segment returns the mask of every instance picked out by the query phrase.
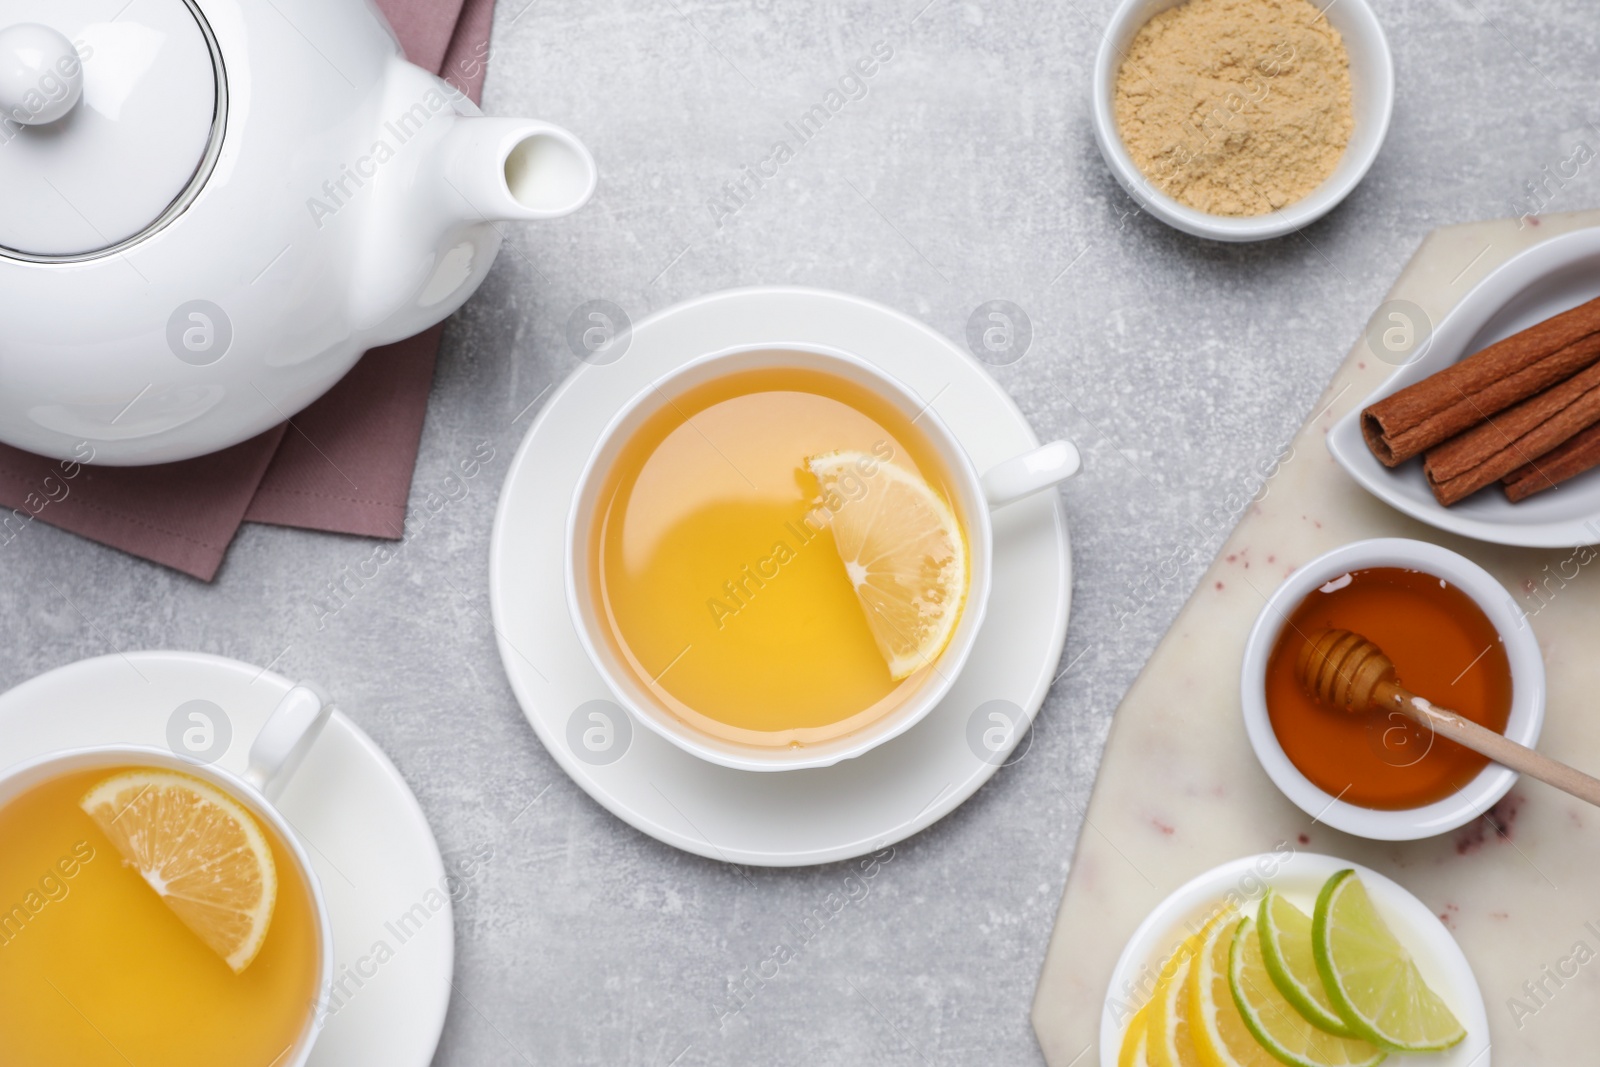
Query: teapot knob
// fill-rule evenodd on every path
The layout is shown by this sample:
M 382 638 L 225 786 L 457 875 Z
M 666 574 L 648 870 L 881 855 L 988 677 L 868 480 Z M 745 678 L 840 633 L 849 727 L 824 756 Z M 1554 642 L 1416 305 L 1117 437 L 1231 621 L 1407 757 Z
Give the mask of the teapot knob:
M 67 115 L 81 99 L 83 84 L 82 62 L 72 41 L 52 27 L 34 23 L 22 23 L 0 30 L 0 121 L 9 120 L 25 125 L 43 125 L 57 121 Z

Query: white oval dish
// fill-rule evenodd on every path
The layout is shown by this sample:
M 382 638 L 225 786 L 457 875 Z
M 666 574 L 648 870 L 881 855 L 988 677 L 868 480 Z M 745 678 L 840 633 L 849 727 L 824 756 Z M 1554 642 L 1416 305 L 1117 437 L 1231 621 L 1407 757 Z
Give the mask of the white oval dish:
M 1419 461 L 1414 460 L 1391 469 L 1378 461 L 1365 443 L 1360 426 L 1361 410 L 1495 342 L 1600 295 L 1600 227 L 1554 237 L 1515 256 L 1484 278 L 1440 321 L 1414 355 L 1358 407 L 1341 418 L 1326 438 L 1331 455 L 1360 485 L 1392 507 L 1435 528 L 1489 542 L 1522 547 L 1563 548 L 1600 542 L 1600 472 L 1592 471 L 1514 505 L 1493 486 L 1447 509 L 1439 504 L 1428 487 Z
M 1447 1051 L 1415 1055 L 1393 1055 L 1385 1061 L 1386 1067 L 1490 1067 L 1490 1037 L 1486 1010 L 1479 985 L 1461 948 L 1430 908 L 1398 883 L 1364 866 L 1325 855 L 1298 852 L 1285 842 L 1277 851 L 1238 858 L 1199 875 L 1173 892 L 1145 918 L 1130 938 L 1113 971 L 1102 1012 L 1099 1037 L 1101 1067 L 1118 1067 L 1118 1053 L 1128 1018 L 1146 996 L 1137 989 L 1152 984 L 1148 976 L 1189 932 L 1185 923 L 1204 915 L 1219 900 L 1236 893 L 1247 909 L 1270 885 L 1309 914 L 1322 883 L 1339 870 L 1354 869 L 1394 934 L 1414 958 L 1425 980 L 1445 1001 L 1467 1030 L 1466 1039 Z
M 1348 803 L 1316 786 L 1291 762 L 1278 741 L 1268 717 L 1265 687 L 1267 662 L 1284 623 L 1306 596 L 1322 585 L 1355 570 L 1374 567 L 1400 567 L 1435 575 L 1462 590 L 1482 609 L 1501 636 L 1513 676 L 1513 701 L 1504 735 L 1530 748 L 1537 744 L 1545 712 L 1545 673 L 1538 642 L 1503 586 L 1477 564 L 1452 551 L 1430 543 L 1400 538 L 1362 540 L 1336 548 L 1298 568 L 1270 597 L 1248 636 L 1241 675 L 1241 704 L 1247 736 L 1263 768 L 1283 794 L 1315 820 L 1354 835 L 1375 840 L 1417 840 L 1452 830 L 1483 814 L 1507 793 L 1518 777 L 1514 771 L 1492 762 L 1453 796 L 1419 808 L 1383 811 Z
M 1325 6 L 1324 14 L 1343 38 L 1349 56 L 1354 126 L 1348 146 L 1333 173 L 1307 196 L 1275 212 L 1257 216 L 1229 217 L 1198 211 L 1157 190 L 1139 169 L 1123 144 L 1113 108 L 1116 78 L 1129 43 L 1150 18 L 1184 0 L 1122 0 L 1100 41 L 1093 76 L 1092 118 L 1096 139 L 1112 174 L 1141 207 L 1174 228 L 1199 237 L 1228 242 L 1247 242 L 1279 237 L 1301 229 L 1332 210 L 1357 186 L 1374 162 L 1388 131 L 1395 93 L 1393 61 L 1383 29 L 1365 0 L 1350 0 Z

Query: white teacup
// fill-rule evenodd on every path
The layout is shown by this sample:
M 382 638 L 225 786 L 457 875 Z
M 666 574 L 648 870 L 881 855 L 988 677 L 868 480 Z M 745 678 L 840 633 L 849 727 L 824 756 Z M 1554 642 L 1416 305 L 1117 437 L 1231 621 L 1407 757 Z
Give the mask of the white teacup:
M 568 606 L 585 650 L 617 700 L 634 719 L 687 752 L 718 765 L 744 770 L 767 771 L 822 767 L 862 754 L 915 726 L 944 697 L 965 665 L 985 616 L 992 578 L 993 530 L 990 511 L 1057 484 L 1075 474 L 1081 465 L 1078 450 L 1068 441 L 1056 441 L 1006 461 L 980 475 L 963 447 L 926 401 L 890 375 L 849 352 L 815 345 L 767 345 L 731 349 L 696 358 L 647 386 L 614 417 L 594 447 L 577 485 L 568 517 L 566 583 Z M 925 683 L 907 695 L 890 711 L 853 733 L 805 746 L 762 746 L 742 744 L 708 734 L 673 714 L 614 652 L 608 626 L 598 617 L 589 568 L 590 534 L 604 480 L 627 443 L 649 418 L 687 391 L 730 374 L 763 369 L 819 370 L 865 388 L 916 422 L 949 477 L 954 509 L 966 530 L 970 560 L 966 602 L 952 636 Z
M 316 1002 L 304 1005 L 304 1022 L 296 1043 L 275 1062 L 274 1067 L 304 1067 L 319 1033 L 332 982 L 334 955 L 332 931 L 322 887 L 296 832 L 272 803 L 330 718 L 333 706 L 309 686 L 301 685 L 284 695 L 250 749 L 248 768 L 242 777 L 165 749 L 133 745 L 89 747 L 55 751 L 15 765 L 0 773 L 0 809 L 36 786 L 74 772 L 102 768 L 148 767 L 183 772 L 217 787 L 274 830 L 291 857 L 296 873 L 311 895 L 314 931 L 319 953 Z M 226 1060 L 228 1049 L 217 1049 L 219 1063 Z

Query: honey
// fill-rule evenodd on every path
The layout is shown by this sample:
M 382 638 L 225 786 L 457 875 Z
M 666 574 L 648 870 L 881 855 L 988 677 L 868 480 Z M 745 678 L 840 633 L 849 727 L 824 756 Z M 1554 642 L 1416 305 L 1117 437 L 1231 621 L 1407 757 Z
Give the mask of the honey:
M 1402 568 L 1382 567 L 1354 571 L 1331 581 L 1309 594 L 1290 616 L 1275 645 L 1267 664 L 1266 699 L 1271 726 L 1290 761 L 1320 789 L 1349 803 L 1376 809 L 1411 809 L 1444 799 L 1462 788 L 1488 764 L 1484 757 L 1418 726 L 1397 711 L 1355 715 L 1320 703 L 1304 691 L 1296 677 L 1296 660 L 1305 644 L 1326 629 L 1345 629 L 1374 642 L 1395 664 L 1401 684 L 1428 700 L 1500 733 L 1505 729 L 1512 702 L 1512 674 L 1503 641 L 1486 615 L 1468 595 L 1437 576 Z

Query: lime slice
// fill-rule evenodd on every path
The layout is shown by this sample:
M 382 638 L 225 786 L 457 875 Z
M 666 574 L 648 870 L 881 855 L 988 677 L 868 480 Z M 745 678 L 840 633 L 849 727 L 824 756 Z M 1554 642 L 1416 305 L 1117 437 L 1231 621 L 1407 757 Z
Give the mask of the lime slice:
M 1229 985 L 1235 1005 L 1252 1036 L 1275 1058 L 1294 1067 L 1373 1067 L 1386 1057 L 1385 1051 L 1365 1041 L 1333 1035 L 1312 1025 L 1300 1015 L 1274 984 L 1264 962 L 1256 921 L 1248 918 L 1241 922 L 1234 933 L 1229 960 Z
M 1270 887 L 1260 905 L 1258 926 L 1265 966 L 1277 988 L 1305 1019 L 1325 1031 L 1345 1037 L 1357 1036 L 1339 1014 L 1327 992 L 1317 968 L 1312 939 L 1312 919 Z
M 1313 945 L 1316 964 L 1330 998 L 1346 1022 L 1359 1034 L 1378 1045 L 1398 1051 L 1429 1051 L 1452 1047 L 1466 1036 L 1465 1029 L 1443 1000 L 1428 987 L 1411 957 L 1395 938 L 1373 904 L 1365 888 L 1353 870 L 1343 870 L 1332 876 L 1320 891 L 1313 919 Z

